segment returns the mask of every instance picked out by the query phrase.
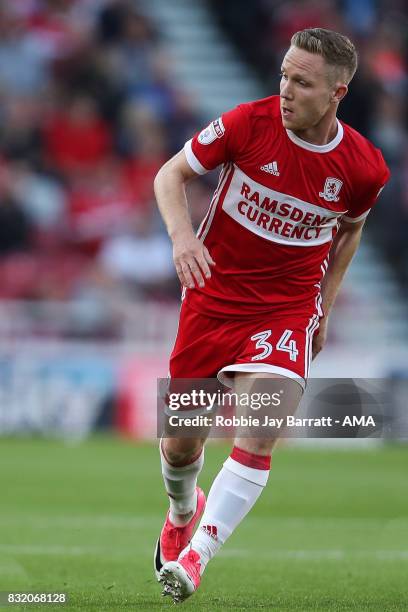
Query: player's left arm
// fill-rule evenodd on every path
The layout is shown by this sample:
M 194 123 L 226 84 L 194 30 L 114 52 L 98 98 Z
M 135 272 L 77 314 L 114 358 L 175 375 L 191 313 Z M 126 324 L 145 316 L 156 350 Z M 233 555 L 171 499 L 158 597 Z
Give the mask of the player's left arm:
M 359 245 L 365 220 L 366 219 L 356 222 L 349 222 L 342 220 L 338 231 L 331 246 L 329 260 L 329 266 L 322 282 L 322 294 L 324 317 L 321 318 L 318 334 L 314 336 L 312 351 L 312 358 L 314 359 L 324 346 L 327 335 L 327 329 L 329 316 L 345 274 Z

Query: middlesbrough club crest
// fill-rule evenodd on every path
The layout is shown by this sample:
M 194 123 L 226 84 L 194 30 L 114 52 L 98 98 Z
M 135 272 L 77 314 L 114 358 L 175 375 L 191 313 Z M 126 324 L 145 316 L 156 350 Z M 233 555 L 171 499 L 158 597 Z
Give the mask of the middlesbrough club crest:
M 319 196 L 330 202 L 332 201 L 337 202 L 339 199 L 338 195 L 343 184 L 341 180 L 331 177 L 327 177 L 325 183 L 323 192 L 319 192 Z

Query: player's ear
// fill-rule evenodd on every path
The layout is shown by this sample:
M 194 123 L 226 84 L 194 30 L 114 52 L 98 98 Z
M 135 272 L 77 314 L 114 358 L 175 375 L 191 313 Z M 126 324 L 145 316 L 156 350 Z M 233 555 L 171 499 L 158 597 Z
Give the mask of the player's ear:
M 338 104 L 345 96 L 346 95 L 348 91 L 348 87 L 345 83 L 341 83 L 337 82 L 334 89 L 332 96 L 332 101 Z

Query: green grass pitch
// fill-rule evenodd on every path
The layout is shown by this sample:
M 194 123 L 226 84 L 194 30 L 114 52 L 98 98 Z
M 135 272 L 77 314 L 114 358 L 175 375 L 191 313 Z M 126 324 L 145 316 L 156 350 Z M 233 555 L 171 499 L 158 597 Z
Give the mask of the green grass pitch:
M 408 609 L 408 446 L 353 450 L 316 450 L 301 448 L 281 448 L 276 451 L 269 483 L 255 508 L 208 567 L 199 592 L 181 606 L 183 610 L 320 610 L 376 610 L 384 612 Z M 153 547 L 167 508 L 167 500 L 162 486 L 157 449 L 154 444 L 136 444 L 107 437 L 96 437 L 78 445 L 66 445 L 51 440 L 0 440 L 0 591 L 67 592 L 70 599 L 66 610 L 173 610 L 172 602 L 162 597 L 152 572 Z M 229 446 L 212 444 L 207 448 L 206 463 L 200 482 L 206 491 L 229 450 Z M 7 609 L 40 609 L 32 605 Z M 49 604 L 41 609 L 62 609 Z

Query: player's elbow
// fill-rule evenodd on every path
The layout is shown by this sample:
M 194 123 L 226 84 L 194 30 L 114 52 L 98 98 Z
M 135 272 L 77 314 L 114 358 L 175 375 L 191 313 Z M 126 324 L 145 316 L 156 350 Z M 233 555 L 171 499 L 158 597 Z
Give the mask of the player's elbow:
M 165 172 L 163 172 L 164 166 L 162 166 L 156 174 L 153 183 L 154 190 L 156 194 L 160 187 L 164 178 Z
M 155 176 L 153 184 L 154 190 L 156 197 L 161 193 L 168 191 L 177 179 L 174 176 L 174 172 L 169 168 L 167 164 L 164 164 L 159 170 Z
M 162 185 L 163 183 L 170 184 L 174 186 L 181 186 L 198 176 L 194 170 L 190 166 L 185 155 L 184 150 L 181 150 L 164 164 L 160 169 L 156 176 L 154 183 L 157 185 Z
M 172 188 L 178 186 L 182 185 L 186 180 L 179 168 L 173 162 L 173 160 L 169 160 L 160 168 L 155 177 L 153 184 L 156 195 L 159 190 Z

